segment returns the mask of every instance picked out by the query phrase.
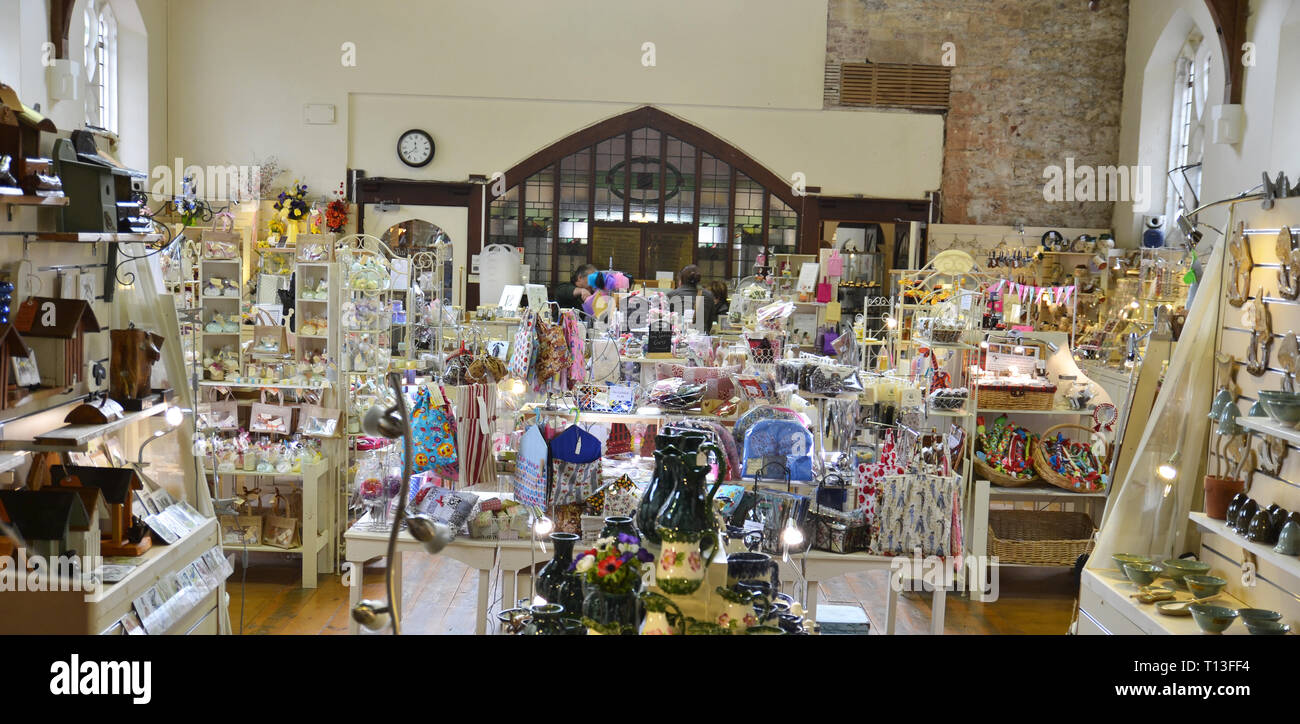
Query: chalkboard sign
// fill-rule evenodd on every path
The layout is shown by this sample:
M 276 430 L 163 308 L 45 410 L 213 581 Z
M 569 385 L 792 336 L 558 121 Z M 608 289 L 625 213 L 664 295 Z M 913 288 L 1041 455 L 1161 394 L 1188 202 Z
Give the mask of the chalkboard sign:
M 645 351 L 646 357 L 671 357 L 672 347 L 672 331 L 671 326 L 663 324 L 649 330 Z

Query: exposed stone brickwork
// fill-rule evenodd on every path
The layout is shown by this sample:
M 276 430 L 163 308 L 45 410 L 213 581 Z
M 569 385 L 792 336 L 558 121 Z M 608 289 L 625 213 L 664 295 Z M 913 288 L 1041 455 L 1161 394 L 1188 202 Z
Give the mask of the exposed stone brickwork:
M 1109 166 L 1117 162 L 1128 14 L 1127 0 L 1103 0 L 1100 11 L 1089 11 L 1086 0 L 829 0 L 827 63 L 864 61 L 940 64 L 945 41 L 955 43 L 956 63 L 952 77 L 951 111 L 947 114 L 942 193 L 943 222 L 969 224 L 1016 224 L 1109 228 L 1113 204 L 1104 202 L 1046 202 L 1042 195 L 1044 166 L 1065 164 L 1066 156 L 1073 156 L 1077 165 Z

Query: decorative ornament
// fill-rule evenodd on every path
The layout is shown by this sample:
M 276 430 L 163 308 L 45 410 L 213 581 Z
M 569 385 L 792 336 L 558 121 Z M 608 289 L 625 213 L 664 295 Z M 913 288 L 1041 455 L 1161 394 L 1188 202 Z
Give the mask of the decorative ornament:
M 1229 284 L 1227 294 L 1227 300 L 1231 305 L 1239 307 L 1245 303 L 1249 290 L 1251 273 L 1253 269 L 1253 262 L 1249 246 L 1249 241 L 1244 234 L 1245 225 L 1242 221 L 1237 226 L 1228 244 L 1229 266 Z

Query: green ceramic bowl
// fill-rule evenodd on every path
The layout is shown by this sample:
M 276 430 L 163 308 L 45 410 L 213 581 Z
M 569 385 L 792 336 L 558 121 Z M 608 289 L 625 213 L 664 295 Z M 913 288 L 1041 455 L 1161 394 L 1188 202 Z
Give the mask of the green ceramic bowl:
M 1149 564 L 1154 563 L 1154 559 L 1145 556 L 1134 554 L 1117 553 L 1112 555 L 1112 559 L 1115 563 L 1117 568 L 1122 572 L 1124 571 L 1124 565 L 1128 563 L 1134 563 Z
M 1178 583 L 1183 583 L 1186 575 L 1201 575 L 1208 574 L 1211 568 L 1209 564 L 1189 559 L 1167 559 L 1162 563 L 1166 575 Z
M 1166 616 L 1185 617 L 1191 615 L 1187 601 L 1168 600 L 1156 602 L 1155 605 L 1158 612 Z
M 1206 633 L 1221 633 L 1228 628 L 1237 617 L 1237 611 L 1225 607 L 1199 603 L 1193 603 L 1188 607 L 1199 628 Z
M 1280 621 L 1282 615 L 1278 612 L 1264 609 L 1246 608 L 1238 609 L 1238 613 L 1241 619 L 1246 623 L 1259 621 L 1270 622 Z
M 1292 424 L 1300 422 L 1300 399 L 1266 398 L 1261 397 L 1260 400 L 1269 417 L 1278 422 Z
M 1161 566 L 1150 563 L 1125 563 L 1123 566 L 1126 576 L 1134 583 L 1140 586 L 1145 586 L 1151 584 L 1160 574 L 1163 570 Z
M 1188 575 L 1183 578 L 1188 590 L 1198 599 L 1208 598 L 1219 594 L 1227 584 L 1227 580 L 1217 576 L 1205 575 Z
M 1286 635 L 1290 630 L 1290 626 L 1279 621 L 1255 620 L 1244 619 L 1243 622 L 1251 635 Z

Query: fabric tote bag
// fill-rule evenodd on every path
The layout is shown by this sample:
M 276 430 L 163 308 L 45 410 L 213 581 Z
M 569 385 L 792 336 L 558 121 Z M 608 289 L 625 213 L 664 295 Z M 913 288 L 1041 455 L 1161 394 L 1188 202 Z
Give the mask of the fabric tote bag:
M 435 406 L 429 388 L 421 386 L 411 413 L 411 421 L 414 449 L 413 472 L 432 470 L 440 477 L 455 479 L 459 476 L 455 421 L 449 409 L 443 406 Z
M 571 425 L 551 441 L 551 480 L 549 500 L 552 506 L 570 505 L 584 502 L 600 488 L 602 444 L 597 437 L 575 425 Z

